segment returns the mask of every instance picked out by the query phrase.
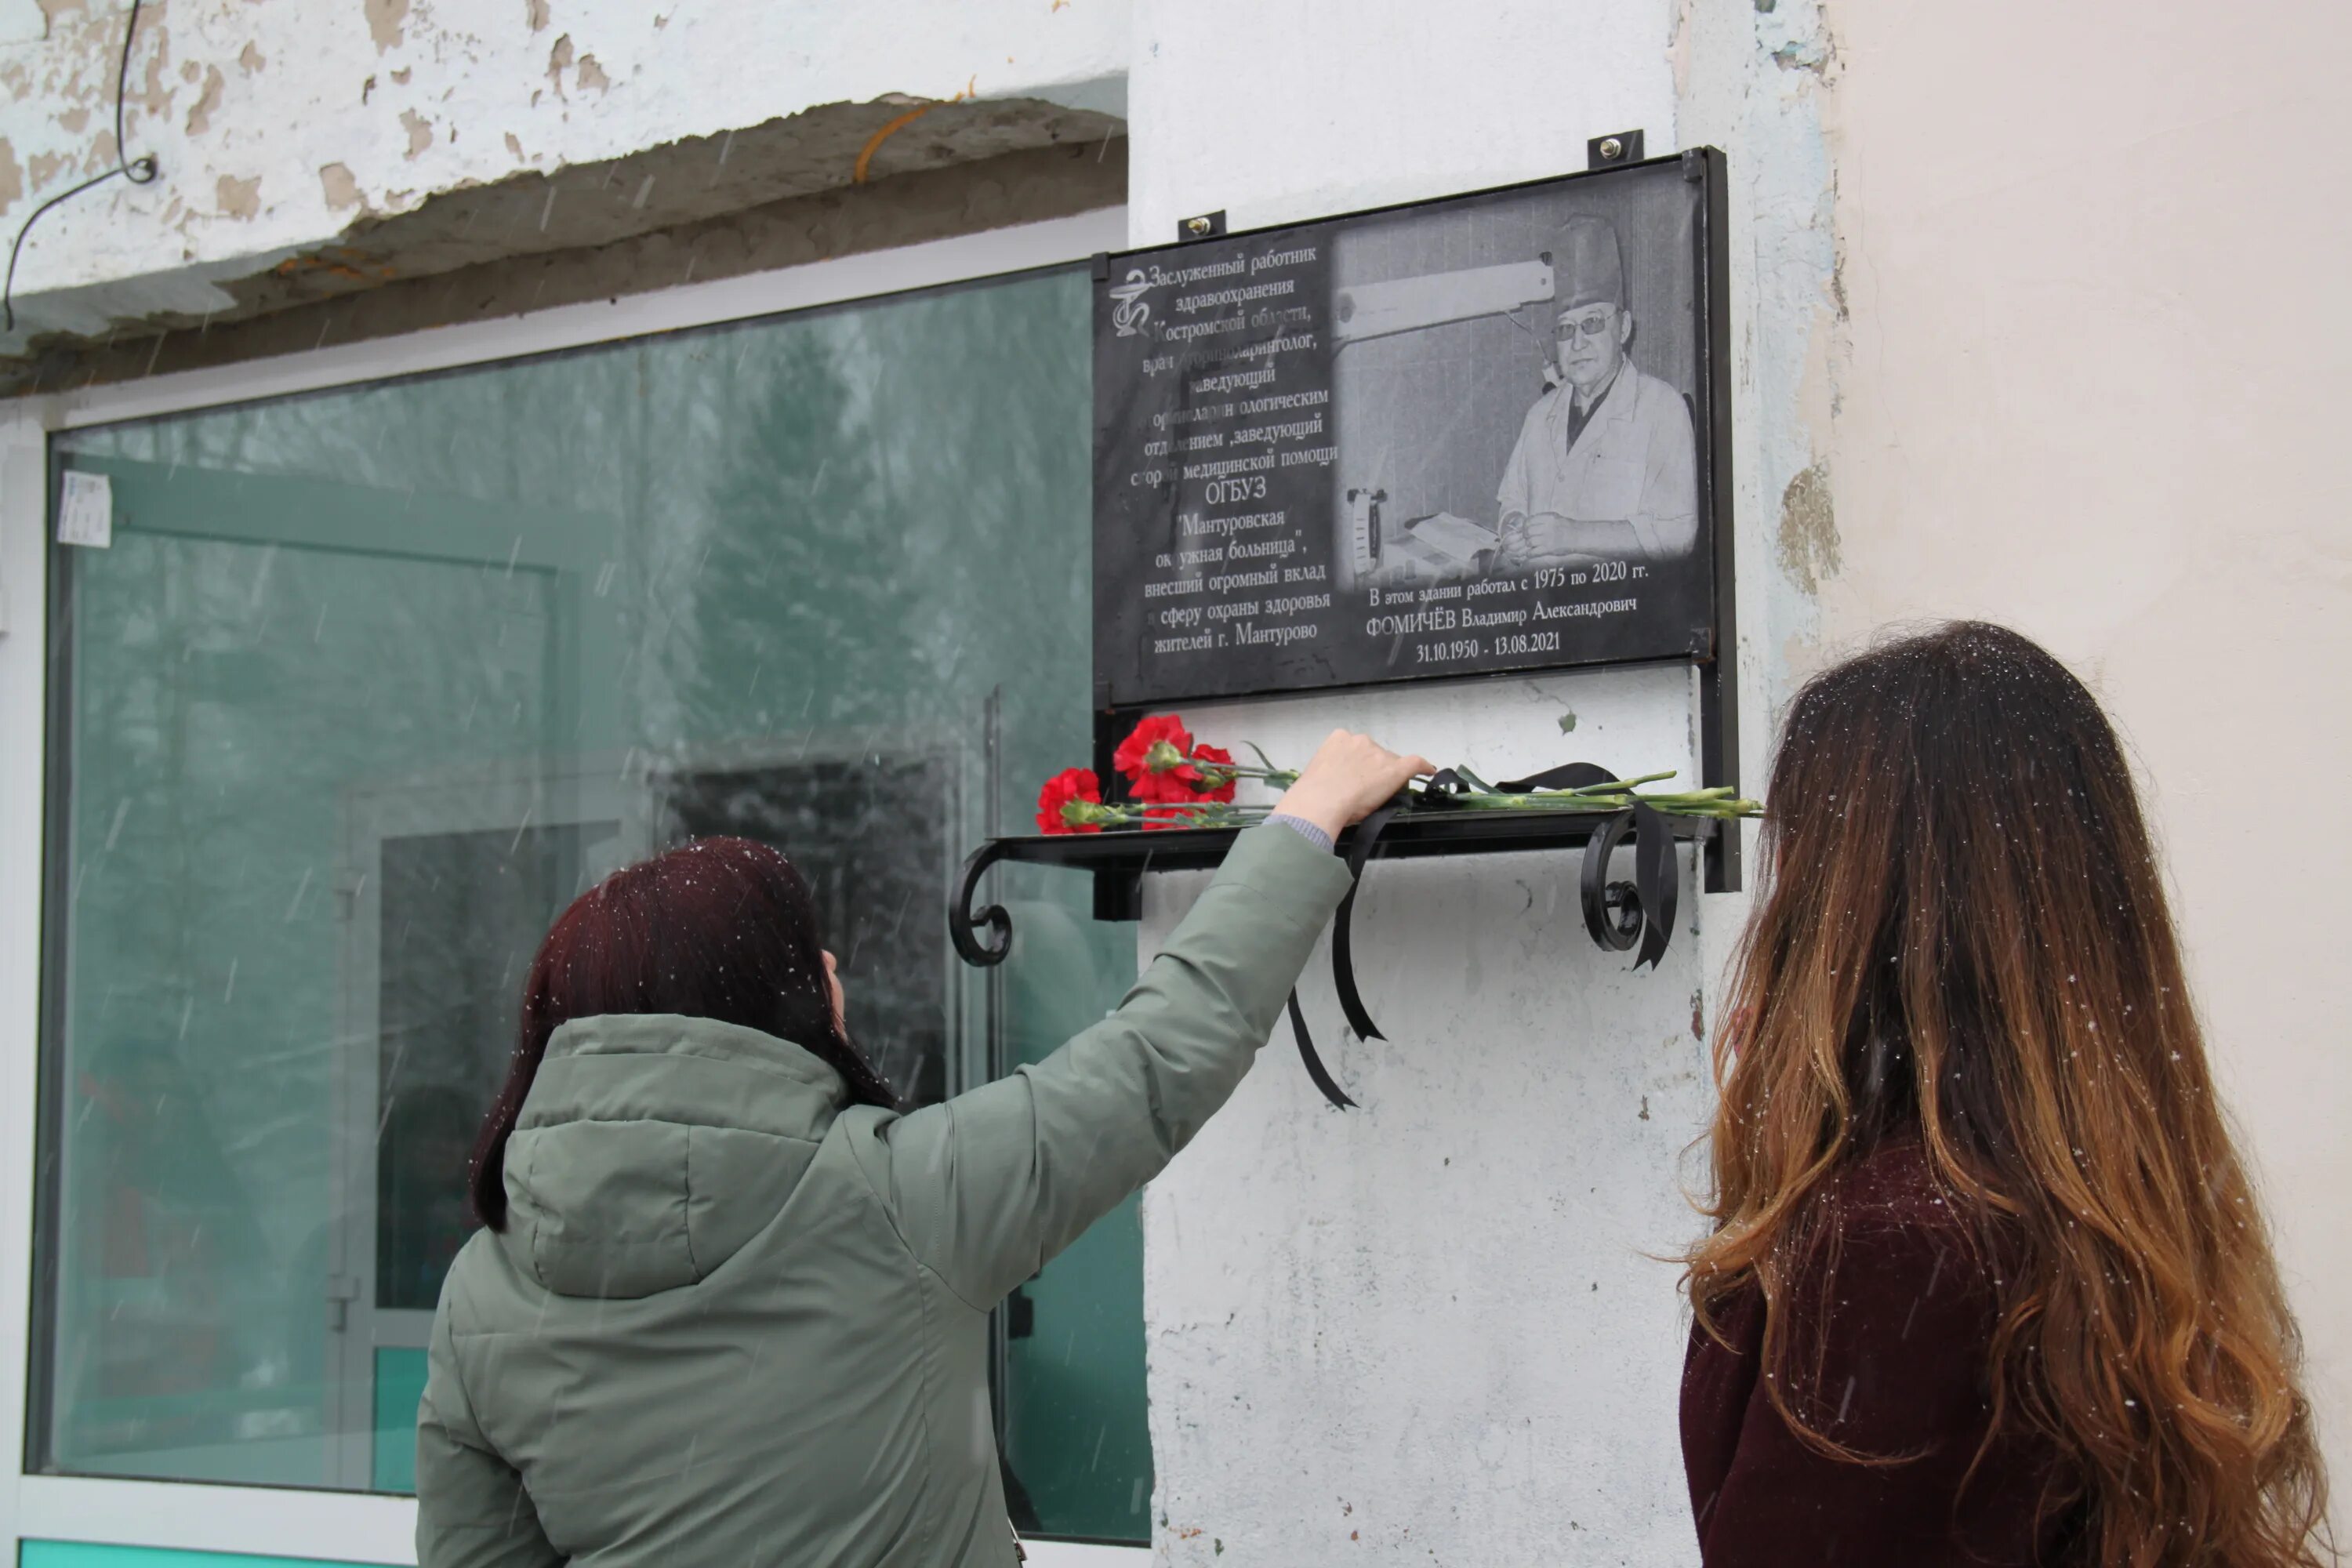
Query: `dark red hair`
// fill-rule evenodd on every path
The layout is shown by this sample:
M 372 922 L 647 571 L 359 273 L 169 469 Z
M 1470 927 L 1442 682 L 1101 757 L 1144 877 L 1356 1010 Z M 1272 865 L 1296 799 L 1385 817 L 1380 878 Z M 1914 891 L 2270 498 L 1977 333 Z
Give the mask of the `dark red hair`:
M 781 851 L 741 837 L 711 837 L 689 843 L 615 873 L 574 901 L 554 923 L 539 951 L 524 986 L 517 1043 L 505 1082 L 483 1126 L 468 1167 L 475 1216 L 492 1230 L 503 1229 L 507 1210 L 503 1154 L 552 1034 L 567 1021 L 603 1015 L 668 1014 L 718 1020 L 761 1031 L 800 1046 L 842 1074 L 854 1102 L 898 1109 L 898 1100 L 835 1019 L 824 963 L 823 931 L 808 886 Z

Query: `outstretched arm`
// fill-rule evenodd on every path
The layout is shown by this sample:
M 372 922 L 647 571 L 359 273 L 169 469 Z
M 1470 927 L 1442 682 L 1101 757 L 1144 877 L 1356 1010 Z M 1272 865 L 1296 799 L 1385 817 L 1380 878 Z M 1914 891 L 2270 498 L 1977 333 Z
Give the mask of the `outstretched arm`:
M 970 1305 L 985 1310 L 1163 1167 L 1234 1091 L 1274 1026 L 1319 932 L 1350 885 L 1341 862 L 1286 826 L 1265 825 L 1243 834 L 1214 879 L 1117 1011 L 1043 1061 L 944 1103 L 878 1124 L 861 1156 L 896 1212 L 910 1248 Z M 1384 802 L 1428 763 L 1390 754 L 1361 736 L 1334 734 L 1279 807 L 1333 836 Z

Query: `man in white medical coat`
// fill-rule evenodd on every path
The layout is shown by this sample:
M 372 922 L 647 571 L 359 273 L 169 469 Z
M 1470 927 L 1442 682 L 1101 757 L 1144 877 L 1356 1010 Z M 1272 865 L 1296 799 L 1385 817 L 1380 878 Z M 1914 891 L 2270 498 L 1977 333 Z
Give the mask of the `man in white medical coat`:
M 1537 400 L 1526 418 L 1498 489 L 1500 542 L 1494 571 L 1507 573 L 1610 559 L 1656 561 L 1682 558 L 1693 550 L 1698 532 L 1695 445 L 1689 408 L 1675 387 L 1638 369 L 1626 355 L 1635 325 L 1626 305 L 1622 258 L 1615 229 L 1602 218 L 1580 216 L 1570 219 L 1552 242 L 1558 383 Z

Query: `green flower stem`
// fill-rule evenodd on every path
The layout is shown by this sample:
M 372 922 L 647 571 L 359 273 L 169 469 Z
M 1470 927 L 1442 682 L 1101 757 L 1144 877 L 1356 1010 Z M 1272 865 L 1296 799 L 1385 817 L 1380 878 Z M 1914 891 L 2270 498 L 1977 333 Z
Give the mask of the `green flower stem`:
M 1168 830 L 1171 824 L 1181 823 L 1185 826 L 1229 826 L 1255 825 L 1270 814 L 1268 808 L 1234 806 L 1222 803 L 1189 805 L 1172 803 L 1154 805 L 1149 809 L 1117 806 L 1103 808 L 1101 815 L 1090 815 L 1088 820 L 1108 830 Z
M 1559 793 L 1573 795 L 1603 794 L 1622 794 L 1642 784 L 1660 782 L 1676 776 L 1676 770 L 1668 770 L 1629 779 L 1604 781 L 1589 785 L 1575 787 Z
M 1759 815 L 1762 809 L 1759 802 L 1732 796 L 1728 789 L 1720 787 L 1682 795 L 1636 795 L 1627 793 L 1611 795 L 1551 791 L 1537 795 L 1467 794 L 1447 797 L 1451 807 L 1486 810 L 1519 810 L 1599 814 L 1622 810 L 1639 803 L 1667 815 L 1733 817 Z
M 1238 767 L 1195 763 L 1203 786 L 1213 789 L 1224 787 L 1242 778 L 1261 781 L 1276 789 L 1286 789 L 1297 781 L 1297 773 L 1283 770 L 1266 771 Z

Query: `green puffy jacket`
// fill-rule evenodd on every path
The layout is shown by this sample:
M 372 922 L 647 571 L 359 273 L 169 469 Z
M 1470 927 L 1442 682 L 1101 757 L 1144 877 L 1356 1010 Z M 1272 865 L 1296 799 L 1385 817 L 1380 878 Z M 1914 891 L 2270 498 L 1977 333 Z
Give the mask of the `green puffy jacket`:
M 474 1236 L 449 1271 L 436 1314 L 418 1428 L 418 1560 L 423 1568 L 577 1563 L 617 1567 L 1010 1564 L 1015 1556 L 1001 1488 L 986 1378 L 987 1312 L 1100 1216 L 1160 1170 L 1236 1088 L 1349 882 L 1339 860 L 1280 826 L 1245 832 L 1213 883 L 1117 1012 L 1035 1067 L 908 1116 L 849 1107 L 839 1077 L 799 1047 L 740 1026 L 672 1016 L 610 1016 L 566 1024 L 552 1038 L 506 1154 L 507 1227 Z

